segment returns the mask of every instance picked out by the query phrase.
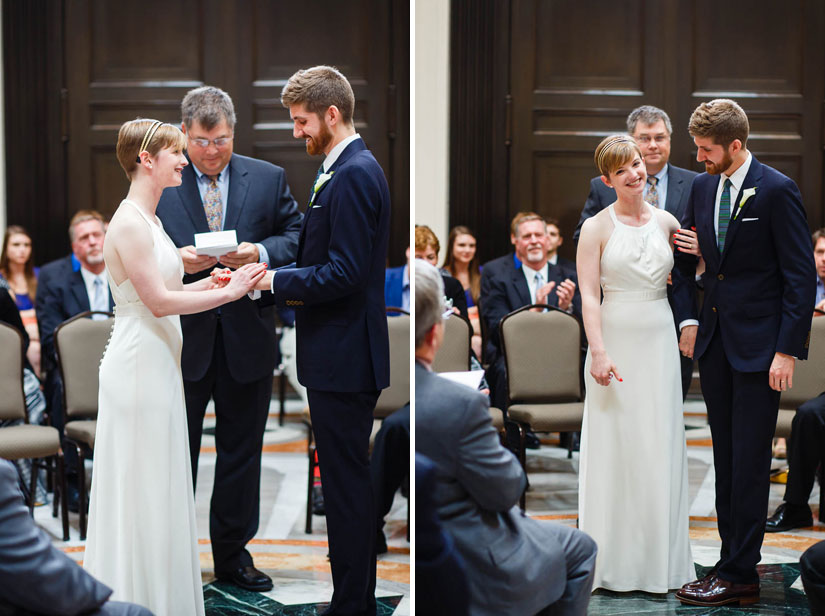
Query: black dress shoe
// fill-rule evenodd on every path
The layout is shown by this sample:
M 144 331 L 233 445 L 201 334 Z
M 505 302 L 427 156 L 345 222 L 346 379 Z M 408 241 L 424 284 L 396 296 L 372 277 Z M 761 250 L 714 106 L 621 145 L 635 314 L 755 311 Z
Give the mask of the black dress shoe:
M 801 506 L 788 503 L 782 503 L 777 509 L 773 515 L 767 519 L 765 528 L 766 532 L 780 532 L 802 527 L 808 527 L 813 525 L 812 513 L 808 505 Z
M 726 581 L 714 575 L 709 583 L 700 587 L 688 588 L 684 586 L 676 593 L 676 597 L 680 602 L 692 605 L 709 606 L 717 606 L 735 603 L 741 605 L 746 605 L 758 602 L 759 598 L 759 584 L 740 584 Z
M 322 488 L 319 484 L 313 487 L 312 498 L 312 511 L 314 515 L 325 516 L 325 505 L 324 501 Z
M 273 589 L 273 584 L 271 578 L 251 565 L 250 566 L 240 567 L 231 572 L 221 573 L 216 573 L 216 577 L 220 580 L 230 582 L 240 587 L 250 591 L 259 592 L 263 592 Z

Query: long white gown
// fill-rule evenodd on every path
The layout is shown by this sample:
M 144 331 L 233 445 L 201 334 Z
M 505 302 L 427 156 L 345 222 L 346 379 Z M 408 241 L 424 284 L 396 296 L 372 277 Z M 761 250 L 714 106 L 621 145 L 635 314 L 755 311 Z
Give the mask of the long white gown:
M 178 316 L 155 317 L 140 300 L 129 279 L 117 285 L 109 275 L 109 283 L 116 306 L 113 330 L 100 366 L 99 406 L 88 531 L 83 567 L 114 590 L 113 599 L 133 602 L 149 608 L 156 616 L 204 615 L 203 594 L 198 550 L 187 424 L 181 370 L 182 333 Z M 130 201 L 123 200 L 141 214 L 151 229 L 157 266 L 167 288 L 177 288 L 183 276 L 183 265 L 178 252 L 157 218 L 150 219 Z
M 687 459 L 682 407 L 679 351 L 672 315 L 666 295 L 667 276 L 673 265 L 673 253 L 653 211 L 650 222 L 638 228 L 618 222 L 612 204 L 609 209 L 614 229 L 601 257 L 601 286 L 605 297 L 600 309 L 604 346 L 624 381 L 600 387 L 589 373 L 591 357 L 588 351 L 585 367 L 586 394 L 581 443 L 579 487 L 579 527 L 596 541 L 598 548 L 594 587 L 618 591 L 639 590 L 662 594 L 695 578 L 690 547 Z

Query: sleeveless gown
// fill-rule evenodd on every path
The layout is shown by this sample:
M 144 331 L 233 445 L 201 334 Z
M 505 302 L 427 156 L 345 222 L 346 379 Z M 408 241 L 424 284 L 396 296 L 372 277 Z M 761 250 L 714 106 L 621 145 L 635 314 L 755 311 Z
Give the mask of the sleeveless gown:
M 619 591 L 638 590 L 662 594 L 695 578 L 689 541 L 688 484 L 685 431 L 683 422 L 679 350 L 672 315 L 666 295 L 667 276 L 673 265 L 673 253 L 653 211 L 649 223 L 636 228 L 619 222 L 612 204 L 608 209 L 615 228 L 604 249 L 600 264 L 602 290 L 601 321 L 605 347 L 624 381 L 600 387 L 590 375 L 591 356 L 588 350 L 585 366 L 586 395 L 581 442 L 579 488 L 579 527 L 597 541 L 598 553 L 593 587 Z
M 88 528 L 84 568 L 114 590 L 113 599 L 137 603 L 150 609 L 157 616 L 204 615 L 186 415 L 181 372 L 182 334 L 178 315 L 156 318 L 140 300 L 129 279 L 117 285 L 109 274 L 109 283 L 116 306 L 113 330 L 100 366 L 99 407 Z M 134 207 L 148 223 L 154 242 L 153 255 L 166 288 L 177 286 L 184 273 L 179 253 L 157 219 L 151 220 L 133 203 L 125 199 L 122 204 Z

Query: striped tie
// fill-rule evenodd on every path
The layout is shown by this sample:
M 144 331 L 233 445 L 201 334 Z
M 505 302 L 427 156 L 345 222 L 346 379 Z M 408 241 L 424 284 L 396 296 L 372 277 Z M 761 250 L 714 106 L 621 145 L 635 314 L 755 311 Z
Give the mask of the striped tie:
M 658 182 L 658 178 L 654 176 L 648 176 L 647 181 L 650 186 L 648 190 L 647 197 L 647 202 L 652 206 L 659 209 L 659 198 L 656 186 Z
M 729 225 L 730 217 L 730 189 L 732 184 L 730 179 L 726 179 L 724 185 L 720 200 L 718 224 L 718 235 L 717 242 L 720 253 L 723 252 L 727 230 Z
M 213 176 L 205 176 L 211 181 L 204 196 L 203 204 L 209 229 L 213 232 L 222 230 L 222 203 L 220 189 L 217 183 L 218 175 Z

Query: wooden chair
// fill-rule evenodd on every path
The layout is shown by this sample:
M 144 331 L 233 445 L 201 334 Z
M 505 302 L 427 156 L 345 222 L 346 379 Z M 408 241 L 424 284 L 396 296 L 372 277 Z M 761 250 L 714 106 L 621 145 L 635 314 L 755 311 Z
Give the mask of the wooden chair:
M 55 502 L 61 501 L 63 540 L 68 542 L 69 534 L 66 481 L 64 469 L 64 459 L 60 444 L 60 435 L 55 427 L 29 424 L 23 381 L 24 351 L 24 339 L 22 333 L 6 323 L 0 322 L 0 420 L 20 421 L 17 425 L 7 426 L 0 428 L 0 457 L 9 460 L 32 459 L 31 483 L 28 502 L 29 508 L 33 512 L 36 487 L 38 461 L 54 457 L 57 476 L 54 493 Z
M 55 345 L 63 387 L 64 438 L 76 448 L 78 453 L 79 513 L 80 539 L 85 540 L 87 527 L 85 459 L 93 454 L 95 445 L 96 421 L 98 410 L 99 366 L 109 339 L 114 321 L 110 312 L 85 311 L 61 323 L 55 330 Z M 95 315 L 105 315 L 107 319 L 95 320 L 90 318 Z

